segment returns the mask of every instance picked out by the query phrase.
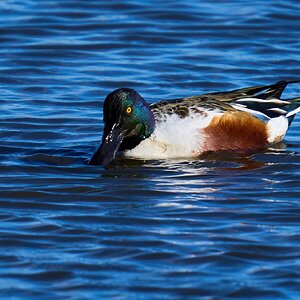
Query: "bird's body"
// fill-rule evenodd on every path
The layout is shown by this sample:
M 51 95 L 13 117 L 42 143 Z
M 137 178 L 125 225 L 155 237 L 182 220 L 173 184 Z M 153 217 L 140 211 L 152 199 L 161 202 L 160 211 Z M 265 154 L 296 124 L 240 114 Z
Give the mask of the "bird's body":
M 204 152 L 224 150 L 229 151 L 247 152 L 265 148 L 268 144 L 276 143 L 282 140 L 300 105 L 299 99 L 280 100 L 281 95 L 287 84 L 298 81 L 283 81 L 267 86 L 258 86 L 220 93 L 213 93 L 173 100 L 159 102 L 148 105 L 136 91 L 129 89 L 117 89 L 106 98 L 104 110 L 105 128 L 101 146 L 95 153 L 90 161 L 92 163 L 108 164 L 114 158 L 117 151 L 127 157 L 143 159 L 158 159 L 192 157 L 198 157 Z M 113 155 L 106 159 L 108 153 L 112 153 L 111 144 L 115 143 L 113 150 Z M 122 128 L 116 135 L 114 127 Z
M 124 156 L 128 157 L 144 159 L 158 159 L 190 157 L 197 157 L 203 153 L 210 151 L 228 150 L 237 151 L 246 151 L 253 150 L 265 147 L 267 143 L 267 136 L 265 123 L 248 115 L 248 113 L 240 112 L 223 113 L 214 111 L 201 116 L 199 115 L 192 115 L 182 119 L 178 116 L 168 116 L 164 121 L 156 123 L 156 127 L 151 136 L 142 141 L 134 149 L 124 151 Z M 257 138 L 253 139 L 254 135 Z
M 201 153 L 204 140 L 204 136 L 201 130 L 207 126 L 212 118 L 212 113 L 211 116 L 197 116 L 196 118 L 192 116 L 181 118 L 177 115 L 168 116 L 162 121 L 156 121 L 156 126 L 154 131 L 149 137 L 142 141 L 137 146 L 130 150 L 125 150 L 123 154 L 127 157 L 146 159 L 159 159 L 187 157 L 193 157 L 197 156 Z

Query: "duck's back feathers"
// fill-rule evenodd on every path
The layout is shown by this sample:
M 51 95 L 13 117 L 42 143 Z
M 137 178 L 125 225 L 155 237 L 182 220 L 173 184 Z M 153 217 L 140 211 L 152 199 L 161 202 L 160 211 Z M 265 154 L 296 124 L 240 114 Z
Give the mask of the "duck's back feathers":
M 300 80 L 292 80 L 288 81 L 278 81 L 277 83 L 268 85 L 258 86 L 253 86 L 240 89 L 237 89 L 225 92 L 219 92 L 203 94 L 207 96 L 212 96 L 216 99 L 227 102 L 231 102 L 241 98 L 250 98 L 254 97 L 256 98 L 265 99 L 280 98 L 284 90 L 288 84 L 296 83 L 300 83 Z
M 288 84 L 296 83 L 300 83 L 300 80 L 291 80 L 289 81 L 280 81 L 274 84 L 262 86 L 257 86 L 240 89 L 235 90 L 223 93 L 214 93 L 206 94 L 220 101 L 229 103 L 238 110 L 246 111 L 251 113 L 255 115 L 260 115 L 265 117 L 268 119 L 275 118 L 281 116 L 285 116 L 293 110 L 297 109 L 300 105 L 299 99 L 281 100 L 280 98 L 284 90 Z M 288 122 L 291 123 L 292 119 L 291 117 Z M 289 116 L 293 115 L 299 111 L 297 111 Z
M 300 80 L 295 80 L 291 81 L 280 81 L 274 84 L 262 86 L 258 86 L 250 87 L 224 92 L 211 93 L 194 96 L 178 99 L 163 101 L 151 104 L 150 107 L 158 121 L 163 121 L 167 115 L 177 114 L 180 118 L 184 118 L 194 114 L 197 115 L 205 115 L 207 111 L 215 110 L 221 112 L 232 111 L 236 110 L 241 111 L 245 111 L 257 116 L 261 116 L 267 119 L 275 118 L 281 116 L 287 116 L 290 124 L 295 114 L 299 112 L 300 98 L 287 100 L 281 100 L 280 98 L 284 90 L 288 84 L 300 82 Z
M 194 96 L 183 98 L 164 101 L 157 102 L 150 105 L 150 109 L 151 109 L 155 117 L 158 122 L 165 121 L 168 116 L 176 115 L 182 119 L 188 117 L 206 117 L 209 111 L 214 111 L 219 112 L 232 111 L 236 110 L 233 106 L 225 102 L 220 101 L 212 97 L 204 95 L 200 95 L 198 96 Z

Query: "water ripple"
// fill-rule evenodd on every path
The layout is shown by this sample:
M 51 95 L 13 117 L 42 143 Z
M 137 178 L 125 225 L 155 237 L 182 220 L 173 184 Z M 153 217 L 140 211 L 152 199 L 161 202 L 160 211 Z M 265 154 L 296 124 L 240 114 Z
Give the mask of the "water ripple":
M 66 0 L 57 1 L 9 0 L 0 2 L 3 22 L 0 26 L 1 140 L 0 156 L 1 220 L 0 294 L 5 299 L 142 299 L 298 299 L 300 295 L 299 253 L 300 145 L 299 140 L 300 124 L 297 116 L 283 144 L 267 151 L 247 156 L 224 153 L 210 154 L 198 160 L 165 160 L 149 161 L 120 159 L 107 169 L 85 164 L 99 142 L 103 128 L 101 107 L 108 92 L 121 86 L 136 88 L 149 102 L 164 99 L 267 83 L 299 77 L 299 2 L 294 0 L 246 3 L 242 1 L 215 3 L 211 1 L 166 1 L 159 3 L 128 0 L 120 2 Z M 285 91 L 285 98 L 300 96 L 300 86 L 294 85 Z

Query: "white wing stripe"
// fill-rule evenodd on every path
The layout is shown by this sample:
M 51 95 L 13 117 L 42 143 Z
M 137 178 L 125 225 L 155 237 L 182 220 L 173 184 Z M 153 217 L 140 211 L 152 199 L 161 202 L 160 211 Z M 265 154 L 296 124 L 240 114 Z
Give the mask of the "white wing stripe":
M 300 107 L 298 107 L 298 108 L 289 112 L 286 116 L 287 118 L 299 112 L 300 112 Z
M 238 110 L 254 114 L 255 115 L 260 115 L 266 117 L 268 119 L 272 119 L 267 115 L 265 114 L 260 111 L 253 110 L 246 107 L 242 105 L 238 104 L 234 105 L 231 106 Z
M 287 113 L 288 112 L 284 110 L 279 108 L 271 108 L 266 110 L 271 111 L 277 112 L 281 114 L 286 115 Z
M 243 99 L 239 99 L 234 102 L 249 102 L 266 103 L 283 104 L 290 104 L 290 102 L 288 101 L 286 101 L 278 99 L 268 99 L 268 100 L 256 98 L 241 98 Z

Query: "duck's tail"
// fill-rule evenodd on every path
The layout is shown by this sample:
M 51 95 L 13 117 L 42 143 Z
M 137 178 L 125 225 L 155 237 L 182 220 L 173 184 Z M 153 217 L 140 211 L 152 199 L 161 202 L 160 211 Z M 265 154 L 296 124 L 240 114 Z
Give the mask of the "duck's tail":
M 269 136 L 268 142 L 275 143 L 281 141 L 285 135 L 295 116 L 300 110 L 300 97 L 284 100 L 280 99 L 282 93 L 288 84 L 300 82 L 300 80 L 293 80 L 291 81 L 280 81 L 271 85 L 263 87 L 255 87 L 254 89 L 248 88 L 246 97 L 239 97 L 233 100 L 232 103 L 234 107 L 240 110 L 247 111 L 253 114 L 262 116 L 268 119 L 267 125 Z
M 298 97 L 293 99 L 285 100 L 285 102 L 289 102 L 277 110 L 278 116 L 274 116 L 270 118 L 270 119 L 267 123 L 268 133 L 269 131 L 269 137 L 268 139 L 269 143 L 276 143 L 281 141 L 284 137 L 288 129 L 297 113 L 300 112 L 300 97 Z
M 298 97 L 293 99 L 287 100 L 291 103 L 290 104 L 286 105 L 285 110 L 287 112 L 285 116 L 288 118 L 289 124 L 289 126 L 292 122 L 297 113 L 300 112 L 300 97 Z
M 255 91 L 248 87 L 246 96 L 244 91 L 244 97 L 241 92 L 235 99 L 231 99 L 231 103 L 239 109 L 243 109 L 248 110 L 255 114 L 262 115 L 269 119 L 283 115 L 286 115 L 290 113 L 291 116 L 299 111 L 292 112 L 300 106 L 300 98 L 285 100 L 280 99 L 282 93 L 288 84 L 295 83 L 299 83 L 300 80 L 294 80 L 292 81 L 280 81 L 274 84 L 262 87 L 256 87 Z

